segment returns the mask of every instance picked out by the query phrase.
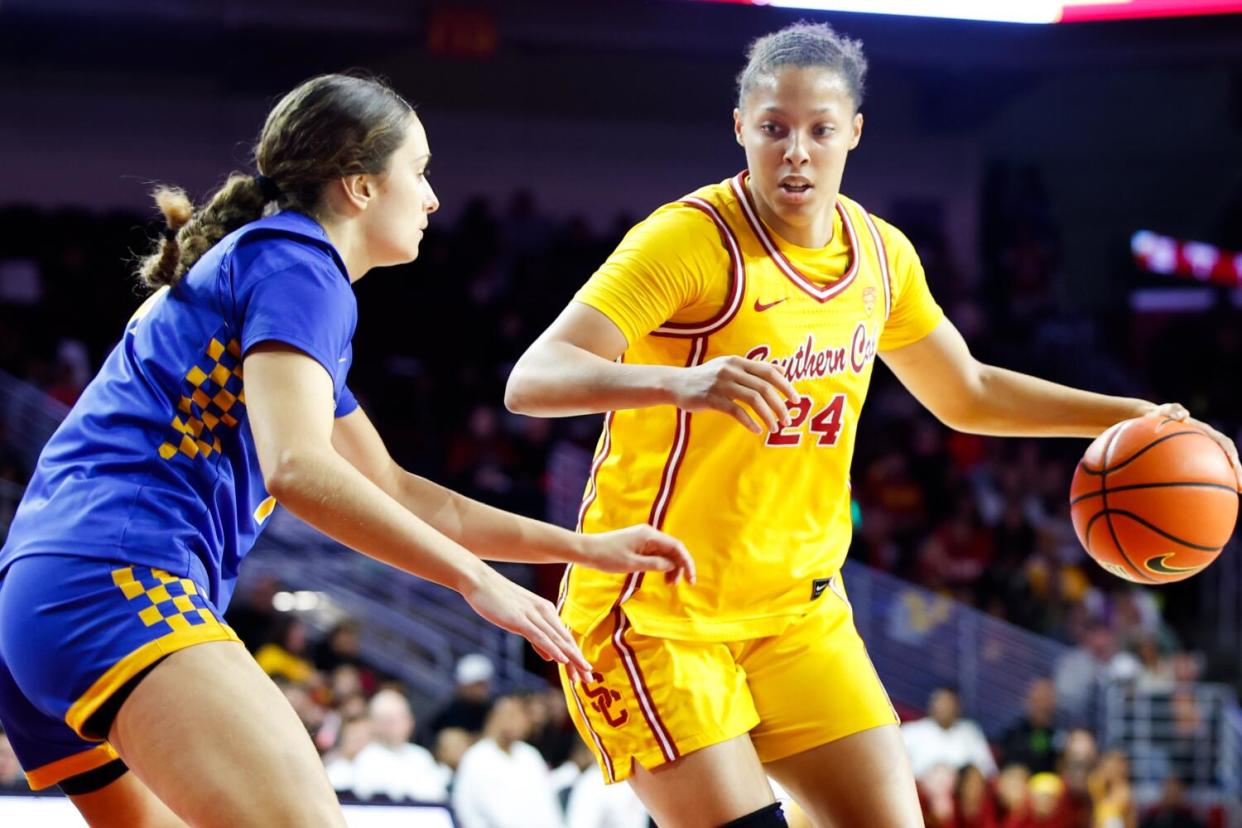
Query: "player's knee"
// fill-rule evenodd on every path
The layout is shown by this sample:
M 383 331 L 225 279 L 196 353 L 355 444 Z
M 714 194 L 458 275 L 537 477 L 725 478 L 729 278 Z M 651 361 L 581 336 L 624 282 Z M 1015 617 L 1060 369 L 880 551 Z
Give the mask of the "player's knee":
M 765 807 L 724 824 L 721 828 L 787 828 L 787 823 L 780 802 L 773 802 Z

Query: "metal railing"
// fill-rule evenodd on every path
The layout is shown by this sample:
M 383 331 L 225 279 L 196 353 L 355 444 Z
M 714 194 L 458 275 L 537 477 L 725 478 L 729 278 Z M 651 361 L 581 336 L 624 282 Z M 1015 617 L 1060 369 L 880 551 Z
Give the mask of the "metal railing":
M 996 738 L 1022 714 L 1026 692 L 1034 680 L 1050 676 L 1055 665 L 1071 648 L 895 577 L 855 562 L 847 562 L 843 570 L 846 589 L 854 608 L 855 621 L 874 664 L 891 697 L 900 704 L 923 709 L 933 689 L 944 685 L 957 686 L 965 714 L 979 723 L 988 738 Z
M 453 688 L 452 676 L 455 659 L 472 652 L 487 655 L 496 667 L 496 684 L 509 688 L 521 688 L 543 683 L 542 679 L 528 674 L 523 667 L 524 645 L 521 638 L 497 628 L 479 617 L 457 593 L 356 553 L 326 537 L 280 509 L 244 563 L 238 591 L 244 591 L 249 580 L 262 577 L 272 578 L 289 590 L 309 590 L 323 593 L 343 612 L 361 625 L 360 644 L 364 656 L 378 667 L 405 680 L 422 694 L 433 698 L 447 695 Z M 519 580 L 524 573 L 506 567 L 506 575 Z M 307 620 L 316 621 L 313 612 Z
M 68 413 L 69 408 L 59 401 L 49 396 L 38 388 L 0 370 L 0 419 L 7 428 L 9 444 L 17 451 L 27 468 L 32 471 L 43 446 Z
M 1231 766 L 1236 757 L 1230 756 L 1229 711 L 1236 709 L 1236 696 L 1227 685 L 1201 683 L 1180 685 L 1163 690 L 1141 690 L 1116 682 L 1106 690 L 1103 723 L 1103 743 L 1124 750 L 1130 759 L 1132 776 L 1136 784 L 1156 785 L 1172 774 L 1194 788 L 1218 787 L 1236 792 L 1239 779 Z

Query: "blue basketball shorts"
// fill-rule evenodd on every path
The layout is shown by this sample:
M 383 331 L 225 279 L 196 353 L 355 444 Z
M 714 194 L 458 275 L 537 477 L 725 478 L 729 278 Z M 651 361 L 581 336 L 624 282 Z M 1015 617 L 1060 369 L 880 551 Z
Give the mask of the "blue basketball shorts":
M 208 598 L 206 574 L 198 560 L 193 562 L 196 570 L 178 575 L 157 568 L 71 555 L 33 555 L 15 560 L 0 577 L 0 720 L 33 789 L 42 789 L 107 765 L 119 756 L 105 738 L 114 711 L 107 707 L 109 700 L 166 656 L 193 645 L 213 641 L 240 641 Z

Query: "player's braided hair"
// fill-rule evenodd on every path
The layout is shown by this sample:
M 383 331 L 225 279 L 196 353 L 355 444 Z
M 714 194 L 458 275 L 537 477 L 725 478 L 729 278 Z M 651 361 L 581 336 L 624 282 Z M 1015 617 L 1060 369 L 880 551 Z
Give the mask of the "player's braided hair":
M 775 32 L 756 39 L 749 48 L 747 65 L 737 77 L 739 109 L 743 105 L 745 98 L 761 79 L 772 76 L 781 66 L 810 67 L 823 67 L 839 73 L 846 83 L 856 108 L 861 107 L 868 64 L 864 55 L 861 41 L 840 35 L 829 24 L 800 21 Z
M 209 249 L 228 233 L 262 216 L 270 204 L 314 215 L 325 185 L 340 177 L 364 173 L 376 175 L 386 171 L 392 153 L 403 144 L 412 108 L 407 101 L 379 79 L 351 74 L 330 74 L 309 79 L 284 96 L 269 113 L 253 152 L 259 177 L 235 171 L 204 205 L 196 209 L 183 189 L 161 185 L 152 194 L 167 223 L 167 233 L 139 263 L 138 278 L 148 290 L 175 283 Z

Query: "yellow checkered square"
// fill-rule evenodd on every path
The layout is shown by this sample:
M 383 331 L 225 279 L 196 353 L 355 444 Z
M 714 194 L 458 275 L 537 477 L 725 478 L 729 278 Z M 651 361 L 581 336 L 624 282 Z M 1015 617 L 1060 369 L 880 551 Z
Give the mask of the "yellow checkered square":
M 224 413 L 229 411 L 238 398 L 226 390 L 222 389 L 211 399 Z
M 176 408 L 186 418 L 174 417 L 172 428 L 181 435 L 180 439 L 166 440 L 158 446 L 158 453 L 166 460 L 170 460 L 180 453 L 193 459 L 199 456 L 208 457 L 223 450 L 220 441 L 214 432 L 221 423 L 230 428 L 235 428 L 239 423 L 238 417 L 228 413 L 237 406 L 245 404 L 244 389 L 235 383 L 232 391 L 225 387 L 233 377 L 242 380 L 241 349 L 238 339 L 229 339 L 227 345 L 219 334 L 210 338 L 204 352 L 212 364 L 196 365 L 190 368 L 185 377 L 189 387 L 184 388 Z M 214 385 L 208 386 L 209 379 Z
M 112 571 L 112 579 L 115 585 L 120 588 L 128 601 L 136 600 L 145 605 L 137 613 L 140 620 L 149 628 L 165 622 L 171 631 L 182 631 L 204 624 L 220 625 L 219 621 L 211 611 L 202 605 L 203 600 L 196 585 L 191 579 L 174 576 L 165 570 L 154 568 L 135 572 L 135 567 L 126 567 Z M 172 594 L 169 587 L 178 587 L 183 594 Z

